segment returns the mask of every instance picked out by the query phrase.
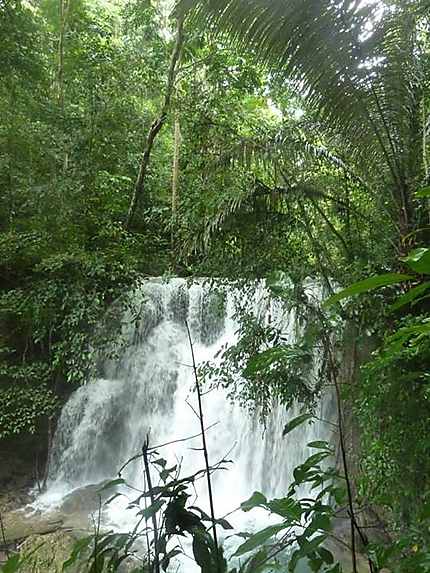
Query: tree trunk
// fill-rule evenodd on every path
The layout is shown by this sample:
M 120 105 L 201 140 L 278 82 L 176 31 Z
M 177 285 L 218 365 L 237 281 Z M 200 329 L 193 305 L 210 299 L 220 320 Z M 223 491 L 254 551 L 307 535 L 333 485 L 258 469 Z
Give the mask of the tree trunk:
M 70 6 L 70 0 L 59 0 L 59 29 L 58 52 L 57 86 L 57 98 L 62 110 L 64 106 L 64 42 L 67 22 Z
M 178 189 L 179 173 L 180 149 L 182 139 L 180 125 L 179 114 L 176 112 L 174 127 L 174 147 L 172 173 L 172 183 L 171 206 L 172 211 L 171 224 L 171 247 L 173 253 L 175 249 L 175 236 L 177 224 Z
M 138 175 L 129 208 L 126 223 L 126 228 L 130 229 L 138 206 L 145 198 L 146 188 L 145 190 L 146 176 L 150 162 L 150 158 L 155 139 L 167 120 L 167 115 L 169 111 L 171 99 L 184 40 L 183 31 L 183 18 L 178 19 L 176 39 L 170 62 L 169 70 L 165 94 L 163 104 L 159 115 L 153 122 L 148 132 L 144 146 Z

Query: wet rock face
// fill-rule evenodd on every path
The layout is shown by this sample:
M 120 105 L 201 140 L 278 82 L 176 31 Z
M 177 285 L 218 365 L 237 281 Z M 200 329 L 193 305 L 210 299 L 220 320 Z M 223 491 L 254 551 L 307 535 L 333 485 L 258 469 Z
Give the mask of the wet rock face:
M 45 535 L 35 535 L 28 537 L 20 547 L 20 553 L 22 557 L 27 558 L 24 564 L 20 569 L 20 573 L 61 573 L 63 570 L 63 564 L 71 555 L 76 539 L 74 535 L 65 531 L 61 530 Z M 79 565 L 68 568 L 69 573 L 77 573 Z
M 106 482 L 96 483 L 74 490 L 63 499 L 61 506 L 49 512 L 42 513 L 27 507 L 15 511 L 3 512 L 2 517 L 5 542 L 13 546 L 34 535 L 46 535 L 65 529 L 85 531 L 92 531 L 92 525 L 91 514 L 97 513 L 104 502 L 113 492 L 112 488 L 101 493 L 100 490 Z
M 29 515 L 22 510 L 8 513 L 2 515 L 3 523 L 3 532 L 2 536 L 6 545 L 11 545 L 18 544 L 23 540 L 32 535 L 41 534 L 45 534 L 53 532 L 57 530 L 61 527 L 63 522 L 60 515 L 56 513 L 46 514 L 42 516 L 37 514 Z
M 0 564 L 4 563 L 9 555 L 19 552 L 22 557 L 28 557 L 24 566 L 19 569 L 24 573 L 58 573 L 62 572 L 63 563 L 70 557 L 76 539 L 92 531 L 93 523 L 90 514 L 95 514 L 100 510 L 100 506 L 112 493 L 112 489 L 100 491 L 107 482 L 103 482 L 76 489 L 64 498 L 60 507 L 47 513 L 32 510 L 28 506 L 18 510 L 2 512 L 4 538 L 0 544 Z M 76 573 L 80 570 L 71 567 L 70 572 Z
M 201 335 L 203 344 L 212 345 L 218 338 L 224 329 L 225 327 L 226 305 L 225 293 L 218 290 L 205 293 L 204 292 L 202 304 L 202 319 Z
M 17 437 L 8 439 L 0 440 L 0 511 L 7 512 L 25 505 L 30 502 L 31 496 L 28 492 L 31 487 L 35 484 L 36 462 L 37 460 L 39 468 L 39 473 L 43 473 L 43 470 L 46 459 L 46 443 L 47 445 L 46 433 L 41 430 L 40 434 L 30 435 L 21 435 Z
M 60 530 L 49 534 L 41 535 L 33 535 L 27 538 L 19 547 L 19 553 L 23 563 L 19 569 L 19 573 L 63 573 L 63 565 L 71 556 L 75 545 L 79 537 L 75 532 Z M 67 573 L 80 573 L 88 570 L 88 565 L 85 561 L 89 553 L 84 553 L 82 557 L 72 564 L 67 567 Z M 130 573 L 136 570 L 136 560 L 128 558 L 121 563 L 118 569 L 118 573 Z M 0 567 L 2 562 L 0 559 Z
M 114 493 L 114 489 L 109 487 L 109 490 L 101 491 L 103 486 L 107 484 L 109 480 L 105 480 L 97 484 L 92 484 L 76 489 L 64 497 L 61 505 L 58 511 L 63 517 L 63 519 L 70 515 L 83 514 L 89 515 L 90 514 L 99 511 L 101 504 Z

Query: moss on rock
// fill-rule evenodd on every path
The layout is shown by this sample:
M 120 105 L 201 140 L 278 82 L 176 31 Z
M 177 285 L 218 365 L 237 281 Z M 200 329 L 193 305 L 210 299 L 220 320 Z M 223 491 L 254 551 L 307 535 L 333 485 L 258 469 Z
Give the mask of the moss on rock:
M 21 546 L 20 551 L 21 556 L 24 560 L 24 565 L 19 569 L 20 573 L 62 573 L 63 563 L 69 558 L 76 540 L 72 534 L 65 531 L 60 530 L 44 535 L 33 535 L 27 538 Z M 68 569 L 69 573 L 74 573 L 79 570 L 73 566 Z

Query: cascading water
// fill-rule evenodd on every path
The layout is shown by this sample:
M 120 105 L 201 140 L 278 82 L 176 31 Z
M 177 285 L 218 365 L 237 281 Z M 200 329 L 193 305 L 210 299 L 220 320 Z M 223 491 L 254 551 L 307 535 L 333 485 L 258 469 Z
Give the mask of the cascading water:
M 221 347 L 235 344 L 237 325 L 234 318 L 234 300 L 239 292 L 225 287 L 223 298 L 201 283 L 188 286 L 185 280 L 174 279 L 167 282 L 153 280 L 146 282 L 136 294 L 136 301 L 140 307 L 137 321 L 125 316 L 124 323 L 125 349 L 118 361 L 106 360 L 103 365 L 103 378 L 92 381 L 75 392 L 63 409 L 53 443 L 47 493 L 43 495 L 45 503 L 53 503 L 75 488 L 114 477 L 124 462 L 140 451 L 149 431 L 151 443 L 160 444 L 199 434 L 199 420 L 195 414 L 196 404 L 195 385 L 190 348 L 185 323 L 189 324 L 197 363 L 215 359 Z M 328 426 L 322 422 L 303 426 L 284 439 L 281 434 L 286 421 L 297 414 L 275 406 L 264 430 L 257 419 L 229 401 L 224 390 L 218 389 L 204 394 L 203 403 L 210 461 L 214 464 L 227 456 L 234 462 L 228 470 L 213 473 L 213 485 L 217 515 L 227 514 L 256 490 L 279 497 L 286 493 L 293 469 L 311 454 L 305 444 L 313 440 L 330 438 Z M 295 328 L 293 313 L 286 314 L 275 305 L 262 286 L 256 286 L 253 295 L 248 297 L 248 307 L 263 320 L 279 320 L 288 338 L 294 338 Z M 175 443 L 163 449 L 162 456 L 172 460 L 182 459 L 181 474 L 188 475 L 204 467 L 200 437 L 193 440 Z M 128 522 L 131 513 L 120 504 L 112 504 L 109 519 L 120 527 Z M 126 481 L 140 488 L 143 482 L 141 462 L 127 467 Z M 331 400 L 322 400 L 320 418 L 331 418 Z M 198 504 L 206 510 L 203 480 Z M 252 512 L 246 516 L 250 528 L 249 519 L 253 519 Z

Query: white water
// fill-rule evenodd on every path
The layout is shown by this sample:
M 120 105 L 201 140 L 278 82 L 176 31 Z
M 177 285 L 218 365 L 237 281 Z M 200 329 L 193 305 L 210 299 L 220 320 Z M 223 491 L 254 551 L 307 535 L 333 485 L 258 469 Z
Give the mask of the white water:
M 190 326 L 197 363 L 213 360 L 221 346 L 235 344 L 237 325 L 234 319 L 234 299 L 239 293 L 227 289 L 225 312 L 214 312 L 214 294 L 201 284 L 188 287 L 184 280 L 175 279 L 168 282 L 148 281 L 135 296 L 140 308 L 140 319 L 135 323 L 125 316 L 124 333 L 127 341 L 126 348 L 118 361 L 106 360 L 103 366 L 103 378 L 89 382 L 74 393 L 63 410 L 54 440 L 47 493 L 39 500 L 46 505 L 53 505 L 75 488 L 115 476 L 124 462 L 140 451 L 148 431 L 152 444 L 160 444 L 200 433 L 199 421 L 191 408 L 197 409 L 191 353 L 185 326 L 185 319 Z M 267 497 L 286 494 L 293 468 L 305 460 L 311 453 L 305 445 L 312 440 L 330 438 L 328 426 L 322 422 L 302 426 L 290 434 L 287 439 L 282 437 L 282 430 L 287 420 L 297 415 L 299 411 L 288 411 L 278 406 L 274 407 L 265 432 L 257 419 L 228 401 L 223 390 L 219 389 L 205 394 L 203 401 L 206 428 L 216 424 L 207 433 L 210 460 L 213 465 L 226 457 L 234 462 L 228 470 L 214 473 L 213 484 L 217 516 L 222 516 L 230 512 L 255 491 L 263 491 Z M 247 306 L 262 320 L 277 320 L 283 327 L 285 335 L 292 341 L 296 330 L 293 314 L 287 314 L 271 302 L 265 290 L 258 285 L 253 295 L 248 297 Z M 202 452 L 190 448 L 201 448 L 201 437 L 190 441 L 173 444 L 160 450 L 160 454 L 173 464 L 182 459 L 182 477 L 205 467 Z M 111 505 L 107 519 L 119 528 L 128 527 L 136 517 L 120 501 Z M 268 519 L 261 512 L 238 513 L 230 519 L 236 527 L 252 529 Z M 125 474 L 128 482 L 137 487 L 144 487 L 141 461 L 129 465 Z M 204 480 L 200 480 L 197 505 L 208 511 Z M 326 399 L 320 406 L 320 418 L 329 418 L 331 405 Z

